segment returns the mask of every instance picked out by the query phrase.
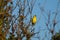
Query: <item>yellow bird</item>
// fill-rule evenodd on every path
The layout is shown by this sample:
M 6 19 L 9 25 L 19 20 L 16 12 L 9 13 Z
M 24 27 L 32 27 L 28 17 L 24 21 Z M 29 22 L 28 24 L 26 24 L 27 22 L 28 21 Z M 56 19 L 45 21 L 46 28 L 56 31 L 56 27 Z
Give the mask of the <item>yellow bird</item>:
M 35 14 L 32 19 L 32 25 L 36 24 L 37 20 L 37 19 Z

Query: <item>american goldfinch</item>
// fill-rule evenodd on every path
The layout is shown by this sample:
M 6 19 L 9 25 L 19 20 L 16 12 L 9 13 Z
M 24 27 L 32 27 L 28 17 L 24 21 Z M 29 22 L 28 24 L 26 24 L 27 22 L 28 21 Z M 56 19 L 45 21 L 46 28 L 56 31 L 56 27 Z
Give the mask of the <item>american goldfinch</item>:
M 32 19 L 32 23 L 33 25 L 36 24 L 37 19 L 35 14 Z

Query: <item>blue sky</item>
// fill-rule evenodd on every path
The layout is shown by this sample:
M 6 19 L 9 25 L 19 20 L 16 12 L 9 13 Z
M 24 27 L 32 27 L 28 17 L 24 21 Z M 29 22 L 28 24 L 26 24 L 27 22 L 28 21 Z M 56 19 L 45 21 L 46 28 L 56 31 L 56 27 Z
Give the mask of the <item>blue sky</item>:
M 45 32 L 47 34 L 47 37 L 44 40 L 50 40 L 48 39 L 50 37 L 51 38 L 51 34 L 48 33 L 48 30 L 46 29 L 45 22 L 47 20 L 45 18 L 43 15 L 41 15 L 41 10 L 39 9 L 39 5 L 38 4 L 40 3 L 40 8 L 41 6 L 45 5 L 44 8 L 46 12 L 51 11 L 51 13 L 52 15 L 51 15 L 51 19 L 50 20 L 52 22 L 53 18 L 54 18 L 54 16 L 55 16 L 53 12 L 55 12 L 57 7 L 58 0 L 36 0 L 36 3 L 35 3 L 34 10 L 33 10 L 33 15 L 35 15 L 36 14 L 37 15 L 37 20 L 39 20 L 39 22 L 35 26 L 36 27 L 36 31 L 39 31 L 39 27 L 41 30 L 40 31 L 41 33 L 40 33 L 41 40 L 43 39 L 44 36 L 45 36 Z M 60 29 L 59 25 L 60 26 L 59 24 L 60 24 L 59 22 L 58 24 L 56 25 L 55 30 L 56 32 L 58 32 L 58 30 Z M 44 12 L 43 14 L 46 16 L 47 19 L 47 13 Z M 56 19 L 58 22 L 60 19 L 58 18 L 60 14 L 58 16 Z M 38 40 L 38 39 L 34 39 L 34 40 Z M 59 6 L 59 9 L 60 9 L 60 6 Z M 43 30 L 43 29 L 46 29 L 46 30 Z M 44 4 L 44 3 L 46 3 Z M 50 36 L 48 37 L 48 36 Z M 40 18 L 40 19 L 39 19 Z M 32 40 L 33 40 L 33 39 Z
M 52 22 L 53 18 L 54 18 L 54 13 L 52 13 L 56 11 L 56 8 L 57 8 L 57 3 L 58 3 L 58 0 L 36 0 L 33 10 L 32 15 L 37 15 L 37 20 L 38 22 L 36 23 L 36 25 L 34 26 L 36 29 L 35 29 L 35 32 L 40 31 L 40 34 L 39 34 L 41 38 L 40 38 L 42 40 L 43 37 L 45 36 L 45 33 L 47 34 L 47 37 L 45 38 L 45 40 L 48 40 L 49 37 L 51 37 L 51 34 L 48 33 L 48 31 L 45 25 L 45 23 L 47 19 L 45 19 L 45 17 L 47 18 L 47 14 L 50 10 L 52 15 L 51 15 L 51 19 L 50 20 Z M 39 7 L 42 7 L 44 5 L 45 5 L 44 8 L 46 12 L 43 12 L 43 14 L 41 13 L 41 11 Z M 59 29 L 60 29 L 60 27 L 59 27 L 60 25 L 59 25 L 60 23 L 57 24 L 55 28 L 55 31 L 58 32 Z M 13 14 L 17 14 L 18 13 L 18 10 L 19 8 L 17 7 L 14 11 Z M 60 18 L 59 18 L 60 14 L 57 17 L 56 19 L 58 21 L 60 20 Z M 17 0 L 13 0 L 14 1 L 14 7 Z M 38 40 L 39 39 L 33 38 L 32 40 Z M 60 6 L 59 6 L 59 10 L 60 10 Z M 45 17 L 43 16 L 44 13 Z M 46 30 L 43 30 L 43 29 L 46 29 Z M 48 37 L 48 35 L 50 36 Z M 41 30 L 38 29 L 41 29 Z M 41 4 L 39 5 L 39 4 Z M 47 12 L 47 13 L 46 12 Z M 60 13 L 60 12 L 59 12 Z M 58 27 L 58 28 L 57 28 Z

